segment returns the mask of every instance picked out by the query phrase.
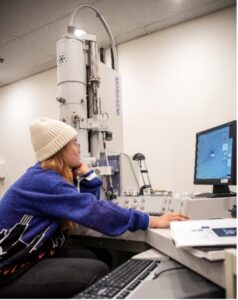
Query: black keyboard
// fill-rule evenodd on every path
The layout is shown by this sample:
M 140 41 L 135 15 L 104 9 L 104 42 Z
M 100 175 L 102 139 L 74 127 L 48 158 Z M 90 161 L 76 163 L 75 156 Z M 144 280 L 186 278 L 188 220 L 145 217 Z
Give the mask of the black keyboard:
M 130 259 L 107 275 L 98 281 L 82 292 L 73 297 L 78 299 L 87 298 L 96 299 L 109 298 L 114 298 L 121 299 L 125 298 L 157 267 L 160 261 L 147 260 L 143 259 Z

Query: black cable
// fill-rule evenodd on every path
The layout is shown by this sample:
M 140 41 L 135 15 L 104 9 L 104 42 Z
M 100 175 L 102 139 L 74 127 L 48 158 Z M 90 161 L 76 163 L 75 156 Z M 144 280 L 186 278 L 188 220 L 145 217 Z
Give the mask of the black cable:
M 147 172 L 146 175 L 147 173 L 147 178 L 150 186 L 151 188 L 151 184 L 148 171 L 145 160 L 144 159 L 145 168 Z
M 183 269 L 185 269 L 185 267 L 175 267 L 173 268 L 167 269 L 160 272 L 154 275 L 155 276 L 151 279 L 153 280 L 157 278 L 163 273 L 174 270 Z
M 133 174 L 134 176 L 139 189 L 140 191 L 140 186 L 138 180 L 136 176 L 135 171 L 132 164 L 130 157 L 125 153 L 120 153 L 121 156 L 122 154 L 125 155 L 128 159 L 130 163 L 131 168 L 133 172 Z
M 105 52 L 104 48 L 101 47 L 99 50 L 100 52 L 100 62 L 104 63 L 105 65 Z
M 114 71 L 115 69 L 115 64 L 114 60 L 115 60 L 112 48 L 110 48 L 111 56 L 111 66 Z

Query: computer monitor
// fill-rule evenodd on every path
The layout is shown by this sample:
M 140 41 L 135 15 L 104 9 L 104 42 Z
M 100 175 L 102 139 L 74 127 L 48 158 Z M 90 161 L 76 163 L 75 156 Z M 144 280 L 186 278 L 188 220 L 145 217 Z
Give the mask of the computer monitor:
M 201 132 L 196 134 L 196 144 L 195 161 L 194 184 L 204 185 L 202 184 L 213 185 L 213 194 L 224 196 L 234 195 L 235 194 L 230 192 L 229 185 L 236 185 L 236 120 Z

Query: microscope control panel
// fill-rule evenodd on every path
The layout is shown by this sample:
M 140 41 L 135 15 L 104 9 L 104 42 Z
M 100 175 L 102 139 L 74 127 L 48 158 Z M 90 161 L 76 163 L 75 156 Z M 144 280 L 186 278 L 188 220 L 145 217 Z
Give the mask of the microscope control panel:
M 147 213 L 151 215 L 161 215 L 168 212 L 175 212 L 184 213 L 188 215 L 191 219 L 198 219 L 221 218 L 227 218 L 231 217 L 231 212 L 232 206 L 236 204 L 236 197 L 212 198 L 189 198 L 181 197 L 177 198 L 170 196 L 127 196 L 123 197 L 119 197 L 113 200 L 114 203 L 122 207 L 127 208 L 131 208 Z
M 171 203 L 171 198 L 173 197 L 167 196 L 126 196 L 122 197 L 118 197 L 118 198 L 113 200 L 114 203 L 122 207 L 127 208 L 131 208 L 147 213 L 155 215 L 160 215 L 167 211 L 169 211 L 169 206 Z M 171 206 L 171 212 L 173 208 Z

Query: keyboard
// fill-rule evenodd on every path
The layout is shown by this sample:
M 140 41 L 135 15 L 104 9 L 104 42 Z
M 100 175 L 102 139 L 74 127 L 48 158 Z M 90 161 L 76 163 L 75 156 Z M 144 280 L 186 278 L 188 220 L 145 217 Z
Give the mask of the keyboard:
M 130 259 L 107 275 L 86 289 L 82 292 L 76 295 L 74 298 L 81 299 L 85 299 L 89 298 L 93 299 L 112 298 L 121 299 L 125 298 L 147 277 L 156 269 L 160 261 L 149 260 L 141 259 Z

